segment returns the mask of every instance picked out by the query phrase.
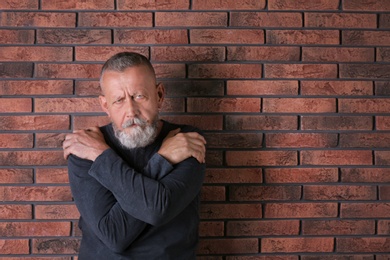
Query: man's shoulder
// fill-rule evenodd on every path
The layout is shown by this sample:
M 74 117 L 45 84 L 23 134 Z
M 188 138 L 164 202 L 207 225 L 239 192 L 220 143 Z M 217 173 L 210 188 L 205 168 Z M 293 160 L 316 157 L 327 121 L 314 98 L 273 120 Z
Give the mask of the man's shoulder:
M 164 124 L 166 127 L 167 131 L 170 131 L 179 128 L 181 129 L 181 132 L 198 132 L 198 133 L 203 135 L 202 130 L 194 126 L 186 124 L 182 124 L 174 123 L 169 121 L 163 120 Z

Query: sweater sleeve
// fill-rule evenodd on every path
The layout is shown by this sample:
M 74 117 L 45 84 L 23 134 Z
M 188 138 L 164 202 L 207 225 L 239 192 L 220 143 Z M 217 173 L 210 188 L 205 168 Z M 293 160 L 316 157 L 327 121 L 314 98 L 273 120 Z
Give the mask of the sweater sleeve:
M 123 210 L 112 193 L 93 178 L 88 173 L 92 165 L 92 161 L 81 159 L 75 156 L 71 155 L 68 160 L 68 170 L 71 190 L 77 207 L 84 222 L 103 243 L 112 250 L 116 252 L 121 252 L 127 248 L 139 235 L 148 224 L 135 218 L 130 215 Z
M 156 226 L 161 225 L 168 222 L 176 216 L 193 201 L 200 191 L 203 182 L 205 170 L 205 165 L 200 163 L 194 158 L 189 158 L 173 166 L 164 158 L 158 154 L 153 155 L 149 164 L 154 171 L 158 171 L 161 179 L 157 180 L 146 176 L 136 171 L 127 165 L 112 149 L 108 149 L 97 158 L 92 165 L 88 173 L 107 189 L 111 191 L 124 211 L 135 218 Z

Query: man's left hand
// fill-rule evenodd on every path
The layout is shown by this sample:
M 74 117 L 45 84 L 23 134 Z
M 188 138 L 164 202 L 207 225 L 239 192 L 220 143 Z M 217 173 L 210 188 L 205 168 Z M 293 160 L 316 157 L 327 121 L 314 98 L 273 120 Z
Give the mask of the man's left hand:
M 63 143 L 64 154 L 64 158 L 67 159 L 70 154 L 72 154 L 83 159 L 86 159 L 94 161 L 99 155 L 109 148 L 104 139 L 104 137 L 98 127 L 92 127 L 85 130 L 77 130 L 70 134 L 66 135 L 65 139 Z

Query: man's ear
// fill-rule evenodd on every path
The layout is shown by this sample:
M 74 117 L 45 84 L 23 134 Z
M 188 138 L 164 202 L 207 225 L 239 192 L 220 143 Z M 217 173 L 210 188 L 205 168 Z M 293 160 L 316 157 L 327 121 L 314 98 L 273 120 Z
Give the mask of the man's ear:
M 158 102 L 158 108 L 160 109 L 162 107 L 165 95 L 165 89 L 164 85 L 160 82 L 161 83 L 158 83 L 156 87 Z
M 106 99 L 105 96 L 101 95 L 100 94 L 99 99 L 101 107 L 105 113 L 109 116 L 110 116 L 110 114 L 108 108 L 108 104 Z

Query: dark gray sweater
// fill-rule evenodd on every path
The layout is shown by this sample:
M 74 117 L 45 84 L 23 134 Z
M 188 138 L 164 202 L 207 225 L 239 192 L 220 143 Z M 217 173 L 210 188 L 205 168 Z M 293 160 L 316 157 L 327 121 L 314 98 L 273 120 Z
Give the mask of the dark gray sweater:
M 149 259 L 195 259 L 196 247 L 198 242 L 199 206 L 199 195 L 204 177 L 205 165 L 198 163 L 196 159 L 192 157 L 176 165 L 172 165 L 161 156 L 157 152 L 169 131 L 180 127 L 182 132 L 200 131 L 190 126 L 176 125 L 163 121 L 163 127 L 159 135 L 152 144 L 144 148 L 124 149 L 115 138 L 111 123 L 101 128 L 107 143 L 111 147 L 98 157 L 94 162 L 76 157 L 71 155 L 68 160 L 68 167 L 70 184 L 75 202 L 81 215 L 79 225 L 82 232 L 82 240 L 79 255 L 79 260 Z

